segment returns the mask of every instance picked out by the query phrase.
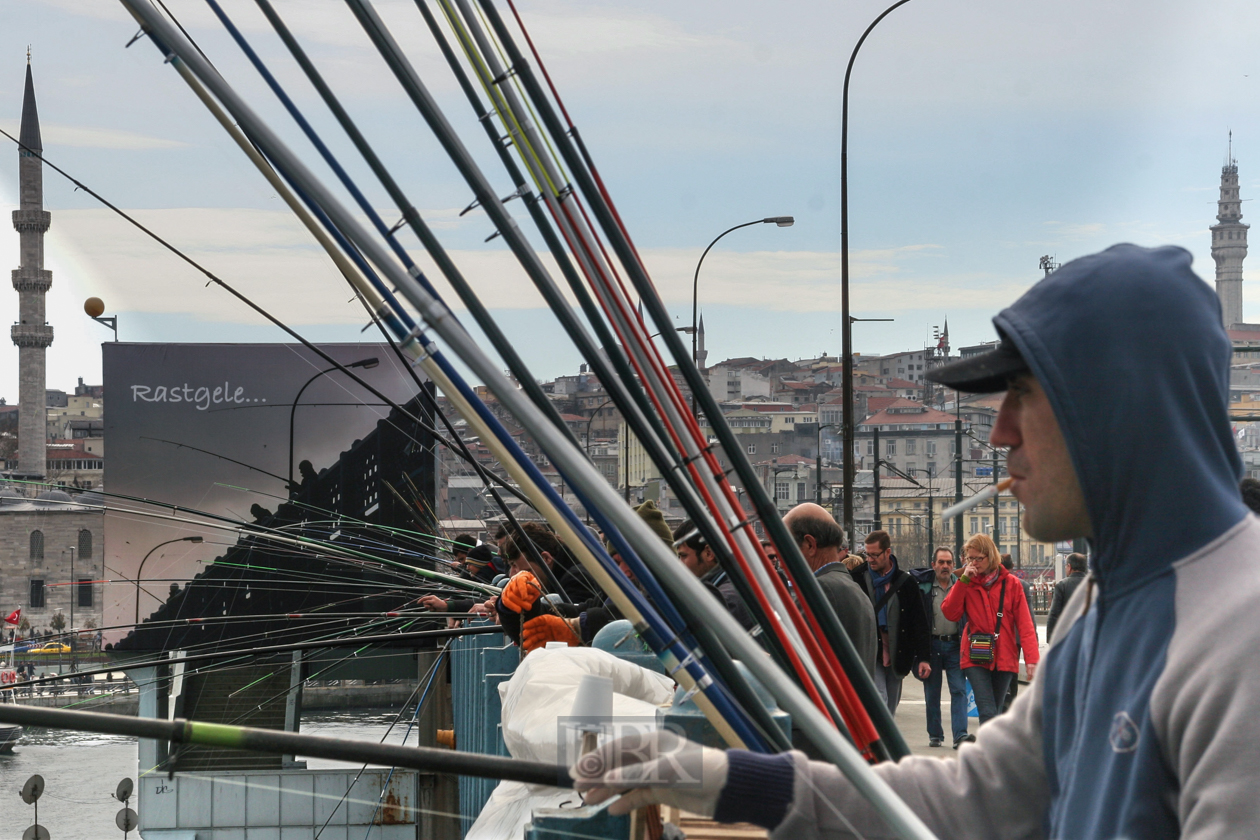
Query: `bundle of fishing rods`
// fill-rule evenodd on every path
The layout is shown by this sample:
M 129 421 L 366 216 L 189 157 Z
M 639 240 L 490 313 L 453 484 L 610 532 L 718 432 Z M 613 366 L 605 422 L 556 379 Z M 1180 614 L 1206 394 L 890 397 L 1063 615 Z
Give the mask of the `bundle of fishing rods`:
M 932 836 L 870 769 L 870 763 L 906 755 L 906 747 L 864 667 L 679 336 L 586 147 L 511 0 L 511 27 L 493 0 L 416 0 L 416 5 L 513 187 L 504 197 L 475 159 L 369 0 L 344 0 L 357 22 L 470 189 L 474 206 L 482 209 L 584 358 L 730 578 L 761 628 L 761 643 L 743 630 L 599 473 L 479 297 L 269 0 L 254 1 L 401 215 L 400 224 L 389 225 L 218 0 L 205 1 L 337 181 L 325 184 L 267 121 L 233 88 L 167 10 L 144 0 L 121 0 L 149 39 L 320 243 L 380 326 L 390 333 L 407 360 L 428 377 L 649 646 L 731 746 L 772 753 L 791 748 L 734 662 L 739 659 L 774 696 L 820 753 L 839 767 L 902 837 Z M 458 359 L 535 440 L 612 548 L 582 522 L 455 366 Z M 474 339 L 400 241 L 415 235 L 510 374 Z M 559 270 L 557 280 L 507 208 L 517 197 Z M 783 560 L 786 584 L 760 544 L 758 521 Z M 720 446 L 752 507 L 747 512 L 718 460 Z M 612 560 L 614 552 L 631 571 L 633 580 Z

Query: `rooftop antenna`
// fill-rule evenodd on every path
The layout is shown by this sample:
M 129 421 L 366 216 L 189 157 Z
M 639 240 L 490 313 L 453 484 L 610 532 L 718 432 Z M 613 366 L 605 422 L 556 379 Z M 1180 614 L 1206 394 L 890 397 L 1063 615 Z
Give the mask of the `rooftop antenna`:
M 1044 272 L 1047 277 L 1050 274 L 1062 265 L 1056 262 L 1053 255 L 1044 255 L 1040 257 L 1039 266 Z

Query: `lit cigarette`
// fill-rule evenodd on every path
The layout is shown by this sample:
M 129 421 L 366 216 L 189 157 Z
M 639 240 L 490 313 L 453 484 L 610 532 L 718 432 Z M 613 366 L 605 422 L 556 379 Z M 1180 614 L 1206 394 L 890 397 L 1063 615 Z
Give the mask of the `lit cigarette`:
M 994 485 L 991 485 L 973 496 L 946 509 L 941 515 L 942 521 L 965 513 L 993 498 L 1010 487 L 1014 479 L 1009 477 Z

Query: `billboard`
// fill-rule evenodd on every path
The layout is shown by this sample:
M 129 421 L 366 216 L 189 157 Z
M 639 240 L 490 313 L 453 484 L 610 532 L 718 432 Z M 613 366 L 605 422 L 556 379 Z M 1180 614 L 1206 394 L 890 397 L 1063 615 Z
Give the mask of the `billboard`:
M 300 344 L 163 344 L 107 343 L 103 345 L 105 468 L 105 577 L 125 582 L 106 587 L 104 625 L 111 628 L 131 623 L 137 611 L 142 621 L 162 602 L 172 582 L 186 581 L 237 542 L 233 531 L 210 527 L 207 520 L 119 498 L 116 494 L 187 507 L 236 520 L 253 521 L 260 509 L 274 511 L 288 496 L 289 476 L 301 483 L 300 464 L 308 460 L 315 472 L 335 466 L 342 454 L 373 432 L 392 409 L 320 357 Z M 388 344 L 321 344 L 320 349 L 401 406 L 416 396 L 416 384 Z M 140 592 L 124 583 L 136 579 L 143 563 Z M 205 538 L 201 544 L 185 540 L 193 535 Z M 110 642 L 126 632 L 105 633 Z

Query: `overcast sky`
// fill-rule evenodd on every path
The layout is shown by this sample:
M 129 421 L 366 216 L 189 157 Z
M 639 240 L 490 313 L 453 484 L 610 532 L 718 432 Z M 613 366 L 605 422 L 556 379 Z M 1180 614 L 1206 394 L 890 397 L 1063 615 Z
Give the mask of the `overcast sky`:
M 1230 128 L 1245 200 L 1260 195 L 1260 123 L 1255 110 L 1260 5 L 1244 2 L 1017 2 L 914 0 L 883 21 L 865 44 L 851 83 L 850 200 L 855 315 L 896 319 L 893 323 L 855 325 L 855 350 L 871 354 L 920 346 L 948 318 L 954 346 L 992 338 L 989 318 L 1039 277 L 1038 257 L 1048 253 L 1063 261 L 1123 241 L 1186 246 L 1205 280 L 1213 275 L 1208 232 Z M 668 305 L 689 321 L 692 270 L 706 243 L 727 227 L 765 215 L 793 214 L 795 227 L 754 226 L 729 235 L 705 261 L 700 283 L 711 361 L 733 355 L 795 357 L 839 350 L 839 120 L 841 79 L 851 45 L 885 2 L 560 2 L 521 0 L 520 8 Z M 147 40 L 123 49 L 137 28 L 121 6 L 108 0 L 5 3 L 0 31 L 0 126 L 11 131 L 19 118 L 26 47 L 31 44 L 46 155 L 307 334 L 321 340 L 358 340 L 365 318 L 328 261 Z M 472 198 L 342 3 L 275 0 L 280 10 L 541 378 L 569 372 L 579 361 L 525 278 L 480 211 L 456 216 Z M 53 214 L 45 264 L 55 272 L 48 313 L 58 337 L 48 352 L 49 387 L 100 380 L 99 341 L 109 333 L 82 315 L 82 299 L 97 294 L 119 318 L 121 339 L 132 341 L 280 340 L 280 334 L 50 171 L 45 174 L 45 203 Z M 411 0 L 381 1 L 377 8 L 503 195 L 511 190 Z M 388 219 L 398 215 L 343 139 L 251 0 L 224 0 L 227 8 Z M 311 154 L 201 0 L 165 0 L 227 79 L 309 159 Z M 0 151 L 0 211 L 15 207 L 17 155 Z M 16 347 L 0 343 L 0 396 L 16 400 Z M 0 264 L 17 268 L 17 234 L 0 232 Z M 1244 286 L 1246 315 L 1260 321 L 1260 293 Z M 14 320 L 18 296 L 0 292 L 0 314 Z M 1260 255 L 1244 276 L 1260 278 Z

